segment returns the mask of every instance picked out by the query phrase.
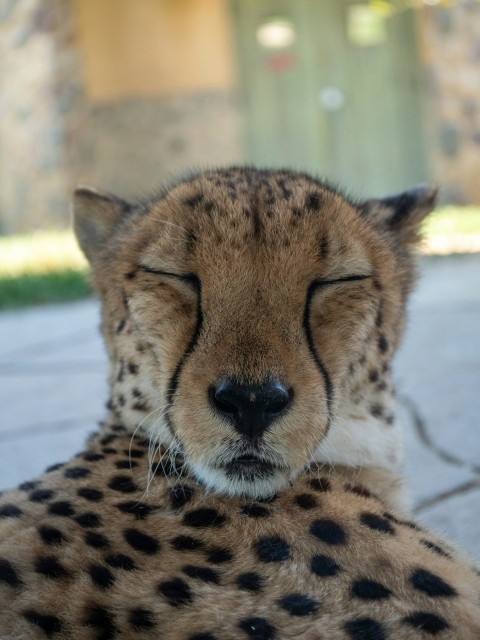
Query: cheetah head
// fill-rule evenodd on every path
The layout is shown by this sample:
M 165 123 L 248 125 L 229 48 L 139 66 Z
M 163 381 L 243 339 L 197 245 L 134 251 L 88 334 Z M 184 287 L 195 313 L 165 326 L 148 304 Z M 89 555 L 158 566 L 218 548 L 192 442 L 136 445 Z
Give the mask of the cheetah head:
M 182 456 L 188 468 L 203 484 L 218 491 L 264 498 L 285 486 L 321 453 L 324 439 L 348 413 L 358 411 L 356 398 L 368 396 L 367 384 L 381 385 L 403 329 L 406 297 L 413 283 L 414 269 L 411 248 L 417 238 L 417 226 L 434 205 L 435 190 L 425 185 L 391 198 L 356 203 L 314 178 L 292 172 L 236 168 L 203 172 L 182 181 L 148 201 L 134 204 L 82 187 L 74 195 L 75 228 L 79 242 L 91 264 L 93 281 L 102 303 L 102 328 L 110 358 L 111 412 L 132 431 L 139 428 L 148 430 L 153 444 L 163 444 Z

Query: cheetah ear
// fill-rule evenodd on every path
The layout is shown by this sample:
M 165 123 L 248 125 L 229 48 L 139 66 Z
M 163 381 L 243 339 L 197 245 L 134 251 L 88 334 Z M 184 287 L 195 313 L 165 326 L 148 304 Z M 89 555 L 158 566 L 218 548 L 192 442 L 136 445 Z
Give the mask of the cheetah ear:
M 438 191 L 437 186 L 426 184 L 421 184 L 402 193 L 380 199 L 374 199 L 364 202 L 361 206 L 361 210 L 372 218 L 376 223 L 393 232 L 400 239 L 408 243 L 415 243 L 419 240 L 418 232 L 420 224 L 423 220 L 435 207 Z
M 93 259 L 104 244 L 113 234 L 114 228 L 123 215 L 131 205 L 126 202 L 109 194 L 100 192 L 88 187 L 80 186 L 74 192 L 72 206 L 74 230 L 79 244 L 89 261 Z

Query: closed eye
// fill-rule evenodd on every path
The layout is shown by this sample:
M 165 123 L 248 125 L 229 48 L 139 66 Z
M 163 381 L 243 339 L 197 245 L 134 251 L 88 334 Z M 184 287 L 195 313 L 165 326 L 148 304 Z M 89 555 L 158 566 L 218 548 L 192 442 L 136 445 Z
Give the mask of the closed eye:
M 338 278 L 327 280 L 329 279 L 317 279 L 312 282 L 309 288 L 311 289 L 319 287 L 331 285 L 340 283 L 345 282 L 350 282 L 363 280 L 373 277 L 370 275 L 362 275 L 350 275 Z
M 193 286 L 197 291 L 200 287 L 199 278 L 194 274 L 178 274 L 165 271 L 161 270 L 154 269 L 145 265 L 139 265 L 141 270 L 146 273 L 167 277 L 174 278 L 183 282 L 185 282 Z

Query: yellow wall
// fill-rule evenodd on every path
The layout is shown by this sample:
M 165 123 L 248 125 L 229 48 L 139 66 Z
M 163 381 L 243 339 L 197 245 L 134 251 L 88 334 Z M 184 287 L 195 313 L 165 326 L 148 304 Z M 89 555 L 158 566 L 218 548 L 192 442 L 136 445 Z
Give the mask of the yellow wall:
M 227 11 L 224 0 L 74 0 L 78 29 L 78 38 L 88 96 L 92 101 L 103 101 L 134 95 L 157 95 L 206 90 L 231 88 L 234 82 L 233 75 L 232 48 Z

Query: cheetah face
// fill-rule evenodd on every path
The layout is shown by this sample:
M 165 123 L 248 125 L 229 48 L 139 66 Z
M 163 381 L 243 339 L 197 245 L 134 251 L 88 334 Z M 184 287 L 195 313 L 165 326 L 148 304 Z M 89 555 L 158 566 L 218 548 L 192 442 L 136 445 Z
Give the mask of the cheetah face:
M 180 454 L 201 483 L 218 491 L 265 498 L 286 485 L 311 462 L 344 405 L 352 368 L 370 349 L 390 358 L 402 326 L 405 298 L 413 273 L 408 245 L 420 220 L 431 207 L 434 194 L 424 187 L 395 198 L 356 205 L 317 180 L 295 173 L 232 169 L 207 172 L 180 183 L 152 201 L 133 206 L 113 198 L 83 189 L 76 191 L 75 224 L 80 243 L 92 264 L 94 281 L 103 304 L 103 328 L 113 366 L 130 344 L 142 345 L 137 384 L 150 399 L 152 437 Z M 127 328 L 123 334 L 113 329 L 120 321 Z M 147 417 L 138 416 L 131 429 Z M 130 420 L 125 409 L 123 419 Z

